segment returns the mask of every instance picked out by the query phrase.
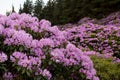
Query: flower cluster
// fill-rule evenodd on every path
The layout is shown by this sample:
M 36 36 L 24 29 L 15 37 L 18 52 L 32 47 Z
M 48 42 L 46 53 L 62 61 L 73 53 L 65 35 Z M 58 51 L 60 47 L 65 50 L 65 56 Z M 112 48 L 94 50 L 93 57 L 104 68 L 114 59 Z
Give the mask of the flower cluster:
M 11 72 L 5 72 L 3 76 L 4 79 L 7 80 L 13 80 L 13 76 Z
M 50 80 L 52 76 L 50 72 L 46 69 L 43 70 L 39 68 L 35 74 L 35 75 L 39 76 L 40 75 L 44 75 L 42 76 L 47 77 L 48 80 Z
M 85 50 L 93 50 L 97 52 L 104 53 L 102 54 L 106 54 L 108 53 L 117 57 L 120 58 L 119 55 L 119 47 L 120 49 L 119 42 L 120 35 L 119 32 L 120 28 L 116 26 L 112 25 L 99 25 L 91 23 L 85 23 L 87 24 L 83 24 L 69 29 L 70 28 L 66 29 L 66 38 L 72 43 L 78 46 L 78 47 L 82 47 L 81 46 L 85 48 L 87 49 Z
M 41 64 L 41 62 L 40 58 L 36 57 L 30 56 L 27 57 L 27 55 L 23 53 L 18 52 L 14 52 L 10 57 L 10 60 L 15 63 L 17 63 L 17 65 L 24 67 L 28 69 L 32 69 L 33 66 L 40 66 Z
M 96 72 L 94 68 L 93 69 L 93 64 L 89 57 L 89 56 L 83 54 L 83 53 L 80 49 L 76 48 L 73 44 L 69 43 L 66 47 L 66 49 L 56 49 L 51 52 L 52 59 L 51 57 L 51 59 L 58 63 L 63 63 L 65 67 L 66 66 L 76 65 L 84 67 L 80 69 L 80 72 L 84 73 L 87 77 L 87 79 L 94 80 L 100 80 L 98 79 L 93 79 L 96 78 Z

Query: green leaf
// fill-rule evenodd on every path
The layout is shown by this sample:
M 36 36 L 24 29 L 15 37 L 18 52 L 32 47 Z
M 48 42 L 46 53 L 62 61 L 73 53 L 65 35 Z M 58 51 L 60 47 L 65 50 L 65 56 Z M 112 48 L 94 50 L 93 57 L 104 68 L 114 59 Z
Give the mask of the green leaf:
M 27 76 L 30 76 L 30 72 L 26 71 Z
M 25 69 L 23 69 L 22 72 L 23 75 L 25 73 Z
M 21 51 L 23 51 L 23 47 L 21 45 L 19 49 Z
M 21 69 L 21 67 L 17 67 L 17 68 L 18 73 Z
M 1 71 L 2 70 L 7 71 L 7 70 L 4 66 L 0 66 Z

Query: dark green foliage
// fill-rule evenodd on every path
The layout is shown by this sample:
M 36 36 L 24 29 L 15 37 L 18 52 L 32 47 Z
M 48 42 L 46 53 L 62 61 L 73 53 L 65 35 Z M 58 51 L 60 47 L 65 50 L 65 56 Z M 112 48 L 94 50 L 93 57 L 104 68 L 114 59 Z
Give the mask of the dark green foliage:
M 36 0 L 34 7 L 34 12 L 33 10 L 34 16 L 35 16 L 39 19 L 42 19 L 43 18 L 43 14 L 42 10 L 44 2 L 43 4 L 43 0 Z
M 32 14 L 33 10 L 33 5 L 31 0 L 26 0 L 26 2 L 24 2 L 23 7 L 23 9 L 20 8 L 19 13 L 25 13 Z
M 21 6 L 20 4 L 19 14 L 23 13 L 23 11 Z
M 12 4 L 12 13 L 14 13 L 15 12 L 14 7 Z
M 68 0 L 70 1 L 66 0 L 52 0 L 54 1 L 49 0 L 47 4 L 43 10 L 44 10 L 44 11 L 45 16 L 43 17 L 49 20 L 54 24 L 63 24 L 67 23 L 71 22 L 69 23 L 74 23 L 78 21 L 82 18 L 88 16 L 94 18 L 98 18 L 98 19 L 102 18 L 111 13 L 115 11 L 116 11 L 120 10 L 120 0 Z M 53 9 L 50 9 L 51 8 Z
M 8 10 L 6 13 L 6 16 L 9 16 L 10 14 L 10 12 Z
M 43 9 L 44 17 L 42 17 L 51 21 L 53 20 L 53 18 L 54 12 L 53 14 L 54 9 L 54 5 L 55 3 L 51 0 L 49 0 L 46 5 L 46 7 L 45 5 Z

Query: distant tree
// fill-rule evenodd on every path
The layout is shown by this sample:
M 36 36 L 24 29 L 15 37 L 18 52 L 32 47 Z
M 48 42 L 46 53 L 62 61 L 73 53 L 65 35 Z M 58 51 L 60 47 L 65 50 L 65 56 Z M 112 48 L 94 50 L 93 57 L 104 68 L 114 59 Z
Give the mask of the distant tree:
M 30 0 L 26 0 L 23 5 L 23 10 L 22 8 L 23 13 L 25 13 L 32 14 L 33 10 L 33 2 Z
M 34 8 L 33 7 L 32 2 L 30 0 L 26 0 L 26 1 L 23 6 L 23 10 L 21 7 L 19 11 L 20 13 L 23 12 L 27 13 L 32 14 L 40 19 L 44 18 L 49 20 L 54 24 L 62 24 L 71 23 L 75 23 L 81 19 L 81 18 L 86 17 L 97 18 L 99 19 L 104 17 L 111 13 L 116 11 L 120 11 L 120 0 L 49 0 L 45 6 L 43 6 L 43 1 L 41 0 L 36 0 Z
M 54 0 L 54 4 L 53 8 L 54 6 L 53 15 L 53 20 L 52 21 L 56 24 L 60 24 L 62 22 L 60 21 L 62 17 L 62 10 L 64 10 L 62 7 L 62 0 Z
M 6 11 L 6 15 L 8 16 L 13 13 L 15 12 L 14 6 L 12 4 L 12 10 L 10 11 Z
M 23 13 L 23 9 L 22 8 L 20 3 L 19 14 Z
M 12 13 L 10 11 L 6 11 L 6 16 L 8 16 Z
M 52 12 L 54 12 L 54 4 L 55 4 L 54 0 L 49 0 L 46 5 L 45 5 L 43 9 L 44 17 L 46 19 L 52 21 L 50 22 L 54 22 L 53 19 L 54 21 L 53 16 L 54 15 L 56 15 Z
M 34 16 L 36 16 L 38 19 L 42 19 L 43 17 L 43 12 L 42 11 L 44 4 L 43 0 L 36 0 L 35 3 L 33 12 Z
M 12 11 L 10 12 L 14 13 L 15 12 L 14 7 L 12 4 Z

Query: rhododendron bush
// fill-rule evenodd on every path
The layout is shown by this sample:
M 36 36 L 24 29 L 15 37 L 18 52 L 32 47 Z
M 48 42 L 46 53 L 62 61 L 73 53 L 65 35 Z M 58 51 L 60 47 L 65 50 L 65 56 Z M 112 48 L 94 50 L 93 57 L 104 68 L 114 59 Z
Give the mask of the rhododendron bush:
M 71 29 L 66 29 L 67 34 L 66 36 L 69 41 L 79 47 L 83 47 L 87 49 L 93 50 L 97 52 L 101 52 L 100 53 L 112 55 L 118 58 L 120 58 L 120 52 L 119 54 L 120 46 L 120 36 L 119 31 L 120 33 L 120 28 L 112 25 L 104 25 L 106 26 L 100 25 L 89 23 L 85 23 L 87 24 L 83 24 L 79 26 L 76 26 Z
M 51 24 L 49 21 L 42 19 L 44 20 L 39 21 L 36 17 L 32 17 L 31 15 L 27 14 L 20 14 L 14 13 L 8 16 L 6 16 L 0 15 L 0 76 L 2 79 L 9 80 L 19 79 L 22 80 L 71 80 L 88 80 L 99 80 L 99 79 L 96 75 L 96 71 L 94 68 L 93 63 L 89 56 L 87 55 L 89 52 L 82 51 L 81 49 L 76 47 L 72 42 L 68 40 L 65 35 L 67 35 L 65 31 L 63 31 L 59 30 L 57 26 L 51 26 Z

